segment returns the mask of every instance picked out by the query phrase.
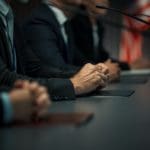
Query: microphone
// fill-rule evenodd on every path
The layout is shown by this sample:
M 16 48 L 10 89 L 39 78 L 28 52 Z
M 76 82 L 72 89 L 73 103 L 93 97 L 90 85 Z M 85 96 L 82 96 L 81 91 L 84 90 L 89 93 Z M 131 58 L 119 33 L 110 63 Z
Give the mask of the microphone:
M 100 9 L 104 9 L 115 12 L 119 13 L 125 16 L 127 16 L 136 20 L 145 24 L 149 25 L 150 27 L 150 22 L 144 20 L 138 17 L 136 17 L 136 16 L 129 13 L 127 13 L 123 11 L 122 11 L 119 9 L 109 7 L 103 6 L 99 4 L 97 4 L 96 7 Z M 150 17 L 150 16 L 145 14 L 141 14 L 139 15 Z
M 150 17 L 150 15 L 144 14 L 138 14 L 138 16 L 141 16 Z
M 75 8 L 72 6 L 68 6 L 66 5 L 62 7 L 57 5 L 57 3 L 50 1 L 47 2 L 48 5 L 56 7 L 65 11 L 68 11 L 82 15 L 87 17 L 89 15 L 83 10 Z M 108 24 L 110 24 L 114 26 L 116 26 L 120 28 L 125 28 L 131 32 L 137 32 L 141 33 L 140 32 L 139 30 L 128 27 L 114 22 L 101 18 L 102 21 Z M 95 6 L 101 9 L 106 9 L 117 12 L 119 11 L 119 13 L 123 14 L 122 13 L 125 15 L 127 13 L 120 11 L 122 10 L 116 10 L 118 9 L 106 7 L 98 4 L 99 5 Z M 138 21 L 145 23 L 149 25 L 150 25 L 150 23 L 144 20 L 137 17 L 133 16 L 135 15 L 127 14 L 131 17 L 137 20 L 137 18 L 138 18 Z M 93 12 L 90 13 L 97 16 L 99 14 L 96 14 Z M 147 34 L 148 38 L 150 35 L 148 34 Z M 144 15 L 146 14 L 142 14 L 140 15 Z
M 100 9 L 107 9 L 107 10 L 119 13 L 132 18 L 146 24 L 150 25 L 150 23 L 146 21 L 131 14 L 127 13 L 115 8 L 103 6 L 99 4 L 97 4 L 96 7 Z M 88 16 L 87 13 L 86 13 L 83 11 L 79 9 L 75 8 L 72 6 L 67 6 L 67 5 L 63 7 L 58 6 L 55 2 L 49 1 L 48 3 L 49 5 L 54 6 L 66 11 L 69 11 L 79 14 L 86 16 Z M 144 14 L 139 14 L 139 16 L 141 16 L 150 17 L 150 15 Z M 95 15 L 99 15 L 98 14 L 94 14 L 92 11 L 91 14 Z

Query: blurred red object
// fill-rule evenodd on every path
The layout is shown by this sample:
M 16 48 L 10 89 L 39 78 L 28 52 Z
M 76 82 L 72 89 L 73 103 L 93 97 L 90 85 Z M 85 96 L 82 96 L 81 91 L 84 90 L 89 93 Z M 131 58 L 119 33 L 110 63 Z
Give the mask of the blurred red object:
M 136 31 L 137 32 L 126 30 L 128 29 L 123 29 L 121 36 L 120 53 L 120 60 L 123 61 L 127 62 L 130 64 L 134 62 L 140 58 L 142 57 L 142 56 L 143 37 L 141 33 L 144 31 L 148 30 L 150 27 L 149 25 L 142 23 L 138 21 L 134 20 L 131 18 L 124 16 L 123 21 L 124 25 L 129 28 L 130 28 Z M 150 22 L 150 16 L 149 18 L 150 12 L 150 0 L 134 0 L 133 3 L 132 7 L 130 9 L 130 13 L 131 13 L 140 18 L 148 22 Z

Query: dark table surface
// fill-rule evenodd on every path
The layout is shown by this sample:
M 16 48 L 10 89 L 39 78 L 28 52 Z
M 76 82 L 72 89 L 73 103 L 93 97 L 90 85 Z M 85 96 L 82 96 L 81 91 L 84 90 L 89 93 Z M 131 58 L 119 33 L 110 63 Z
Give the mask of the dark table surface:
M 0 150 L 65 150 L 150 150 L 150 81 L 149 75 L 143 76 L 141 74 L 140 78 L 146 79 L 146 82 L 133 83 L 129 82 L 130 83 L 124 82 L 110 85 L 104 90 L 133 90 L 135 91 L 133 95 L 129 97 L 115 96 L 94 96 L 83 98 L 79 98 L 75 101 L 71 101 L 55 102 L 50 109 L 50 113 L 79 112 L 94 112 L 94 118 L 86 124 L 80 126 L 66 125 L 58 126 L 20 127 L 0 128 Z M 134 76 L 123 76 L 122 79 L 129 81 Z

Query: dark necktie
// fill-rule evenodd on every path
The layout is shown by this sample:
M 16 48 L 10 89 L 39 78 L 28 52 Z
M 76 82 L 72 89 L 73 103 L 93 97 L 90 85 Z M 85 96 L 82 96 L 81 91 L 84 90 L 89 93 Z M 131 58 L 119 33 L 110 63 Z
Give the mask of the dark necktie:
M 66 33 L 68 36 L 67 50 L 67 58 L 69 63 L 72 64 L 73 62 L 73 52 L 74 54 L 73 49 L 73 42 L 72 35 L 73 37 L 72 33 L 69 23 L 69 21 L 67 21 L 64 26 L 65 26 L 65 29 Z

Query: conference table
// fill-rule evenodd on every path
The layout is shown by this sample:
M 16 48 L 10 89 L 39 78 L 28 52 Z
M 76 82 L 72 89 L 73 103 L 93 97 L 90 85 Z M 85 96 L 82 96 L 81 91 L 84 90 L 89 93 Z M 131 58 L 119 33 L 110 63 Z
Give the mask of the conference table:
M 79 125 L 71 124 L 65 124 L 61 123 L 53 125 L 49 124 L 25 126 L 13 126 L 2 128 L 0 130 L 0 150 L 44 150 L 150 150 L 150 71 L 132 72 L 123 72 L 121 76 L 120 82 L 111 84 L 105 88 L 101 94 L 98 93 L 79 98 L 75 101 L 70 101 L 54 102 L 49 111 L 50 114 L 61 113 L 65 114 L 74 113 L 82 113 L 84 112 L 93 114 L 91 118 L 85 122 Z

